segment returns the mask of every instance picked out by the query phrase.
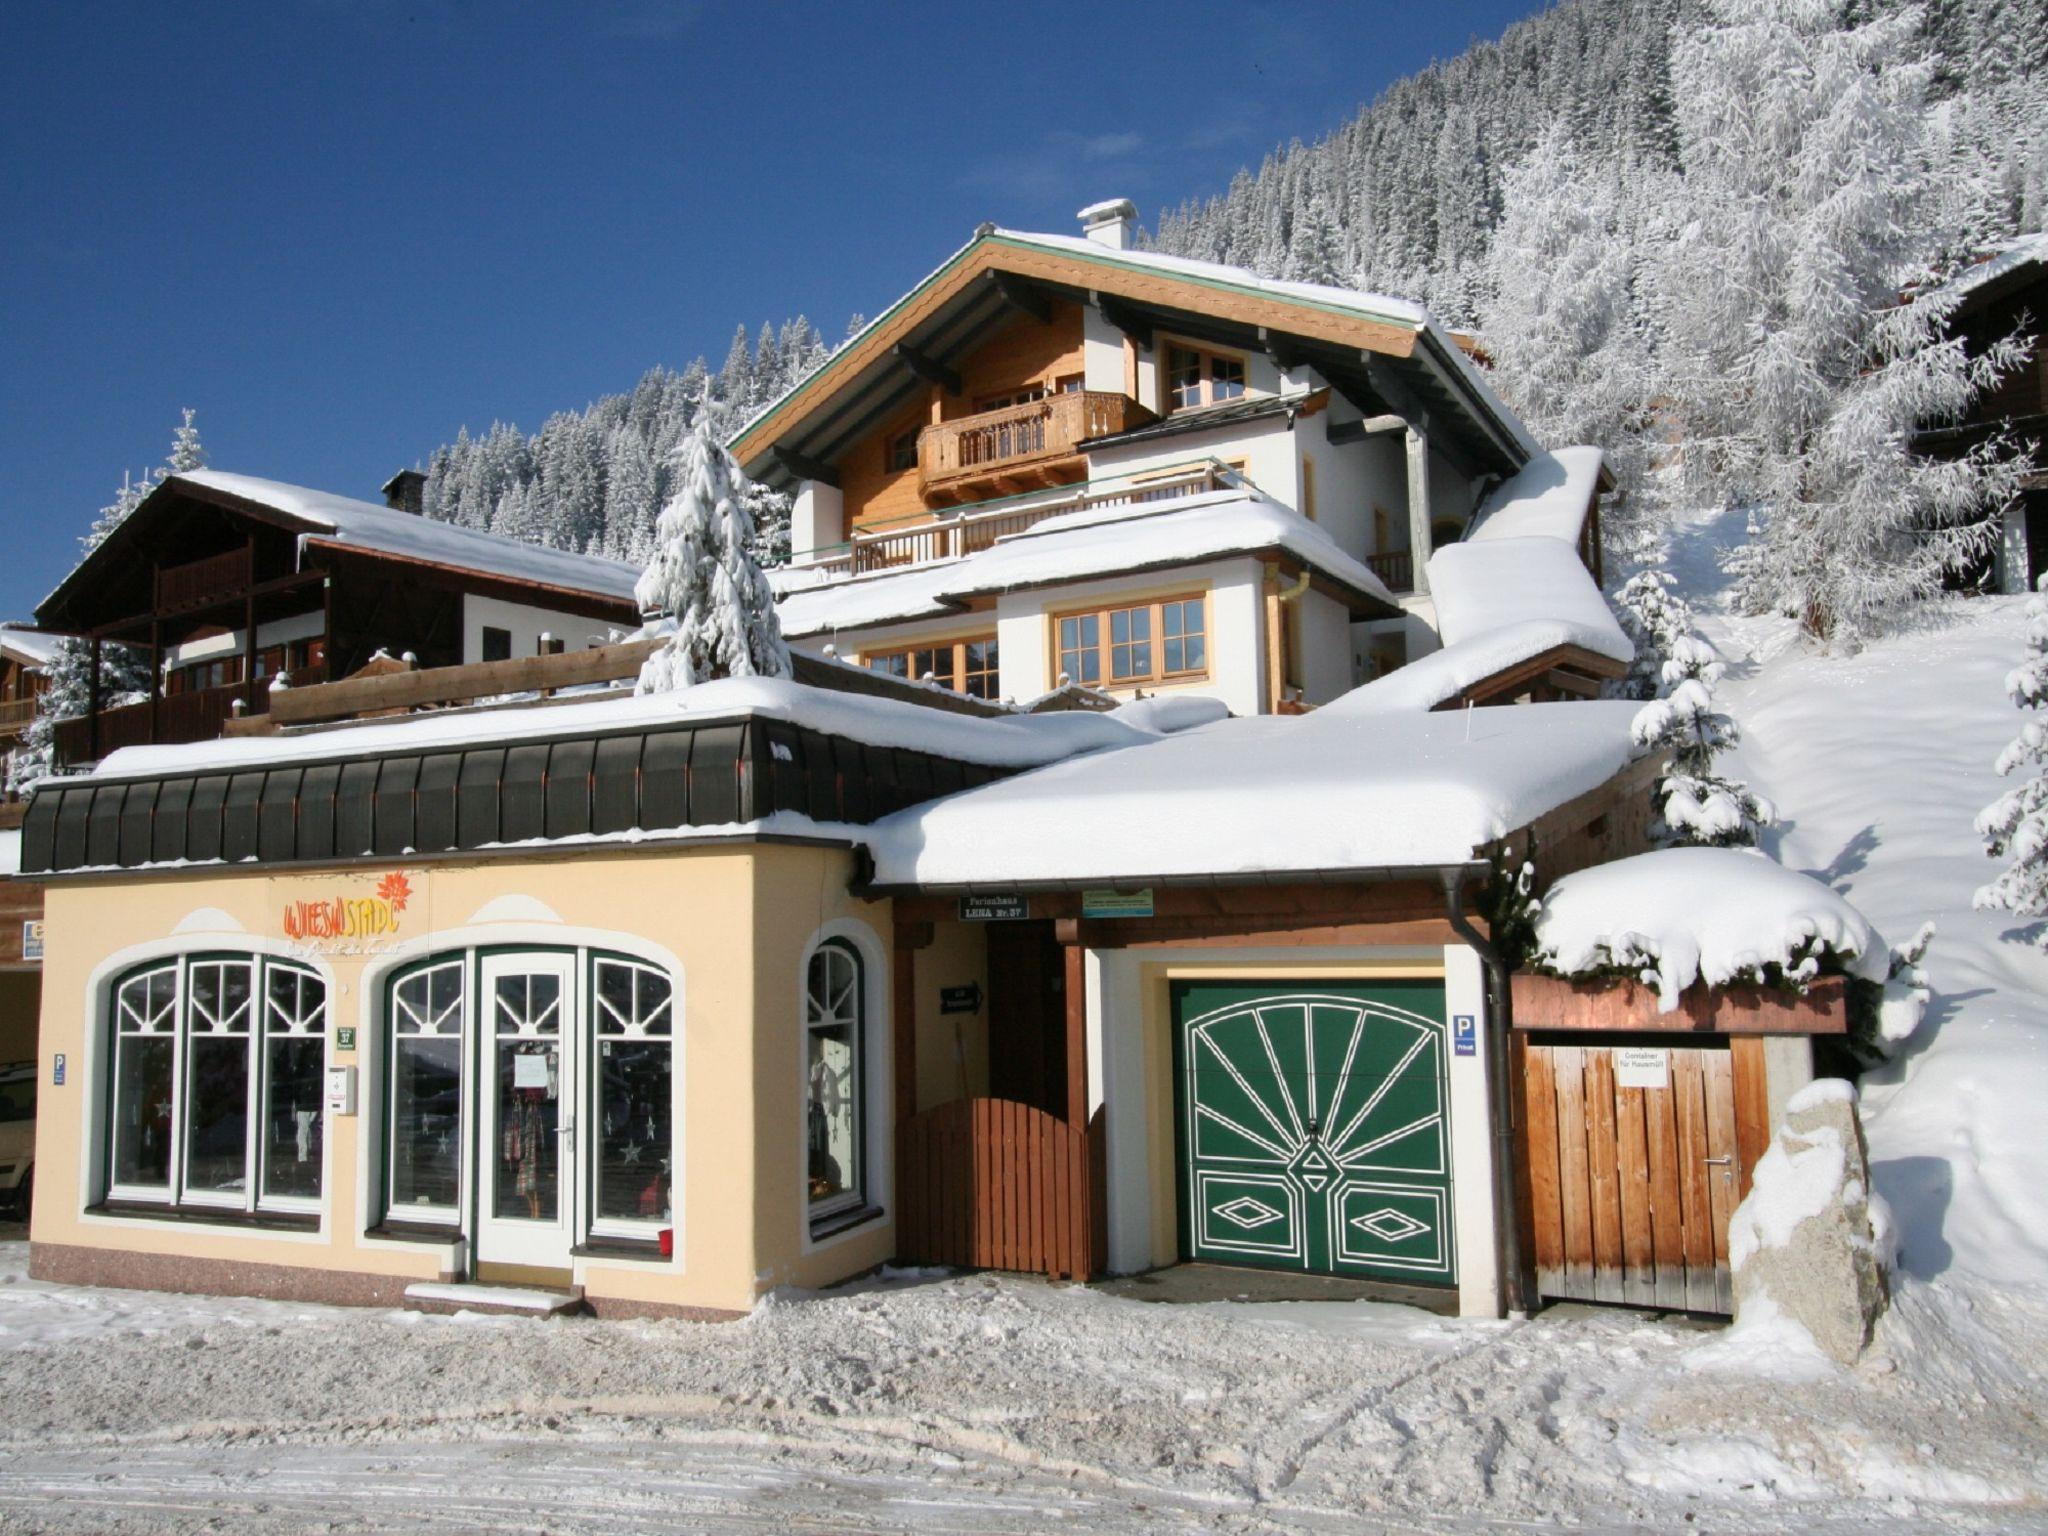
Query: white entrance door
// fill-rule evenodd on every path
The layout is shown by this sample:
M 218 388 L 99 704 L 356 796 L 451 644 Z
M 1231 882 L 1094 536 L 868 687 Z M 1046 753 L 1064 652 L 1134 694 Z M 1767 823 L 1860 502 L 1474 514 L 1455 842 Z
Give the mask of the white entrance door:
M 477 1265 L 569 1271 L 575 1212 L 579 1037 L 575 959 L 571 954 L 509 954 L 484 956 L 480 970 L 479 1124 L 482 1134 L 479 1161 Z

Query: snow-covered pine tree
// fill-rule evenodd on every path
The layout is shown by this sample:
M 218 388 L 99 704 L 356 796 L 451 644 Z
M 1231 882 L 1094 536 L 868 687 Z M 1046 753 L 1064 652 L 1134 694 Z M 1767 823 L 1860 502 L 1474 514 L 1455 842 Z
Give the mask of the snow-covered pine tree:
M 203 468 L 206 461 L 205 451 L 195 424 L 196 410 L 186 407 L 182 412 L 182 423 L 174 432 L 173 444 L 167 463 L 168 473 L 178 474 Z
M 1690 606 L 1677 592 L 1675 579 L 1662 570 L 1648 570 L 1637 573 L 1626 582 L 1614 598 L 1618 621 L 1634 646 L 1636 655 L 1626 675 L 1613 685 L 1613 697 L 1651 701 L 1665 691 L 1664 668 L 1680 641 L 1693 633 L 1694 619 Z
M 2032 918 L 2048 917 L 2048 730 L 2037 716 L 2031 716 L 1998 757 L 1994 766 L 2002 778 L 2028 769 L 2029 777 L 1981 811 L 1975 824 L 1991 856 L 2008 859 L 2007 869 L 1974 894 L 1975 908 L 2001 910 Z M 2043 576 L 2035 597 L 2026 605 L 2028 658 L 2006 676 L 2006 690 L 2016 708 L 2036 712 L 2048 705 L 2048 575 Z M 2048 950 L 2048 924 L 2036 934 L 2036 943 Z
M 1925 126 L 1931 66 L 1917 45 L 1918 14 L 1907 9 L 1849 25 L 1831 0 L 1708 0 L 1708 22 L 1679 39 L 1673 61 L 1688 219 L 1668 253 L 1660 279 L 1675 412 L 1684 432 L 1686 478 L 1705 500 L 1750 508 L 1757 546 L 1737 567 L 1739 598 L 1750 612 L 1785 612 L 1822 640 L 1854 647 L 1942 588 L 1944 574 L 1984 555 L 1996 533 L 1987 515 L 2016 490 L 2019 472 L 1988 442 L 1956 461 L 1930 461 L 1911 451 L 1915 427 L 1959 416 L 1972 397 L 2016 361 L 2009 347 L 1972 360 L 1943 334 L 1950 301 L 1929 294 L 1901 304 L 1899 290 L 1929 253 Z
M 1754 846 L 1759 830 L 1776 820 L 1773 806 L 1742 783 L 1715 772 L 1715 755 L 1740 743 L 1739 731 L 1731 717 L 1714 708 L 1713 692 L 1725 668 L 1713 648 L 1696 634 L 1680 634 L 1671 643 L 1661 672 L 1662 695 L 1646 704 L 1633 719 L 1630 733 L 1637 744 L 1652 751 L 1667 750 L 1673 754 L 1672 768 L 1652 788 L 1658 812 L 1651 834 L 1663 846 Z
M 635 591 L 643 611 L 668 613 L 676 624 L 668 643 L 645 662 L 637 685 L 640 693 L 672 691 L 726 676 L 789 677 L 793 666 L 776 617 L 772 591 L 753 556 L 755 533 L 747 508 L 749 482 L 720 440 L 718 416 L 704 401 L 678 453 L 676 493 L 658 519 L 653 556 Z

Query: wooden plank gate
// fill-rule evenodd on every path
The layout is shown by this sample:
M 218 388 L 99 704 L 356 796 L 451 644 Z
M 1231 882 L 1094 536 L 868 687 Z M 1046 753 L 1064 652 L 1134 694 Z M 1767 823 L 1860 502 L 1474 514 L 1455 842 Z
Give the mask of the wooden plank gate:
M 1055 1279 L 1085 1280 L 1098 1271 L 1099 1160 L 1090 1130 L 1023 1103 L 998 1098 L 966 1098 L 938 1105 L 907 1120 L 900 1131 L 898 1253 L 903 1262 L 1039 1272 Z
M 1665 1037 L 1646 1047 L 1540 1034 L 1520 1038 L 1523 1151 L 1528 1166 L 1538 1291 L 1545 1296 L 1723 1313 L 1732 1311 L 1727 1220 L 1747 1191 L 1765 1140 L 1763 1045 L 1757 1037 Z M 1616 1059 L 1632 1052 L 1619 1076 Z

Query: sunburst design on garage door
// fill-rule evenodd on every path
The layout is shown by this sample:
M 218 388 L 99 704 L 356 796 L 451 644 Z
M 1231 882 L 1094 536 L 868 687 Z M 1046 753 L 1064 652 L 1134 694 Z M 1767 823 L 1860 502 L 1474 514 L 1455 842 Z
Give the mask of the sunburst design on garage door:
M 1368 988 L 1305 992 L 1184 984 L 1176 990 L 1179 1005 L 1181 1138 L 1192 1256 L 1341 1273 L 1370 1273 L 1447 1283 L 1453 1279 L 1443 1022 Z

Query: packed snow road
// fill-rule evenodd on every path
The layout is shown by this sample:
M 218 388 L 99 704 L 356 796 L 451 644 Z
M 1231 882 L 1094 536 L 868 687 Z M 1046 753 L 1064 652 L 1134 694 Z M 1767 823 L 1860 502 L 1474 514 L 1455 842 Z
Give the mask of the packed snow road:
M 0 1528 L 49 1531 L 489 1529 L 614 1532 L 698 1529 L 1013 1531 L 1497 1530 L 1553 1520 L 1731 1531 L 1945 1526 L 1969 1531 L 2036 1529 L 2048 1516 L 2043 1407 L 2048 1305 L 2018 1294 L 1964 1305 L 1909 1289 L 1864 1368 L 1797 1381 L 1728 1351 L 1716 1333 L 1628 1314 L 1554 1311 L 1525 1324 L 1468 1324 L 1369 1303 L 1159 1306 L 1007 1277 L 919 1277 L 773 1300 L 748 1322 L 726 1325 L 454 1318 L 46 1286 L 25 1278 L 25 1244 L 0 1242 Z

